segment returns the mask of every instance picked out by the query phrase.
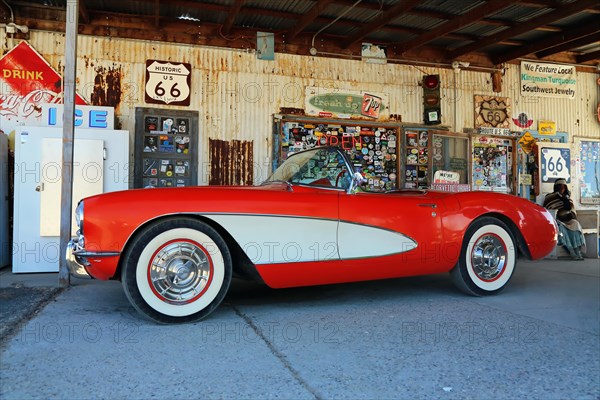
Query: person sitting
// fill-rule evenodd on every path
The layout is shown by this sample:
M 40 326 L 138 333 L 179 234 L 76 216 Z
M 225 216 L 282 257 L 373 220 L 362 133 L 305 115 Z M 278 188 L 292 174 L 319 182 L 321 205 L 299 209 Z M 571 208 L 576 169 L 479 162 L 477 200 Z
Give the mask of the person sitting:
M 568 251 L 573 260 L 583 260 L 583 253 L 585 253 L 585 241 L 580 223 L 577 220 L 573 202 L 570 198 L 570 193 L 565 179 L 560 178 L 555 181 L 553 191 L 545 196 L 543 206 L 549 210 L 557 210 L 556 218 L 559 231 L 559 237 L 558 244 L 564 246 Z

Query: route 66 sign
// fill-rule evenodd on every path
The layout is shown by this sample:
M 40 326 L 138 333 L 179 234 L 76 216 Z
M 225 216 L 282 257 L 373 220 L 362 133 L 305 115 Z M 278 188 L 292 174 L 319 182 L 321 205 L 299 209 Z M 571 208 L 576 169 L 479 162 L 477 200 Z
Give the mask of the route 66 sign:
M 151 60 L 146 60 L 146 74 L 145 97 L 146 103 L 179 105 L 186 106 L 190 106 L 191 67 L 191 64 L 185 63 L 172 63 L 167 61 Z
M 542 182 L 552 182 L 556 179 L 563 178 L 569 183 L 571 179 L 569 170 L 570 168 L 570 153 L 569 149 L 559 148 L 541 148 L 541 170 Z
M 475 95 L 474 97 L 475 113 L 475 128 L 485 127 L 504 128 L 509 128 L 511 111 L 511 103 L 510 98 L 493 96 Z

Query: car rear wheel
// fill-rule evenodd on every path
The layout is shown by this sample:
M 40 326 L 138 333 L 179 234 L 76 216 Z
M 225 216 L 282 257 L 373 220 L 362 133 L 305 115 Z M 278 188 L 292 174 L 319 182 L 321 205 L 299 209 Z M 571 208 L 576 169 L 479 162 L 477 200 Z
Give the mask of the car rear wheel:
M 517 253 L 514 239 L 505 223 L 495 218 L 485 217 L 477 220 L 468 228 L 464 239 L 458 264 L 451 270 L 451 276 L 454 283 L 461 291 L 471 295 L 480 296 L 498 293 L 505 288 L 513 274 L 516 264 Z
M 225 242 L 213 228 L 204 222 L 189 218 L 179 217 L 158 221 L 141 230 L 134 239 L 124 255 L 122 274 L 122 283 L 126 296 L 135 308 L 148 318 L 161 323 L 177 323 L 197 321 L 209 315 L 223 300 L 230 285 L 232 273 L 232 263 L 230 253 Z

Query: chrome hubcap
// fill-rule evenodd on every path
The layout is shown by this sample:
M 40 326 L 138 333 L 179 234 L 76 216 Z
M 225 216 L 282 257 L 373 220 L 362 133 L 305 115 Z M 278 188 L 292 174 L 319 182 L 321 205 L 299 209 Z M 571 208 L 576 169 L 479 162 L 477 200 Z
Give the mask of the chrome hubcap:
M 506 266 L 507 258 L 507 251 L 503 241 L 498 236 L 492 235 L 484 235 L 476 241 L 473 247 L 471 258 L 471 262 L 475 273 L 480 279 L 488 281 L 496 279 L 502 272 Z
M 178 241 L 169 244 L 158 251 L 151 262 L 149 280 L 154 291 L 164 300 L 171 303 L 187 303 L 200 295 L 206 287 L 211 275 L 211 264 L 210 259 L 203 248 L 193 243 L 182 241 Z

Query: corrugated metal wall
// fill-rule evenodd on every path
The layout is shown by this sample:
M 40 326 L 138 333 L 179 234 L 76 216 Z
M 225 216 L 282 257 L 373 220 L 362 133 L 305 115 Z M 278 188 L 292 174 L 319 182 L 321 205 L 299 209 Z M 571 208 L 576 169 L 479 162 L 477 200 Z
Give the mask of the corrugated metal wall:
M 304 87 L 310 86 L 383 92 L 389 94 L 391 114 L 401 114 L 403 122 L 421 123 L 422 119 L 422 96 L 419 82 L 424 74 L 439 73 L 442 83 L 442 122 L 453 130 L 461 131 L 465 128 L 472 128 L 474 123 L 473 98 L 475 94 L 497 95 L 511 98 L 513 115 L 524 112 L 533 120 L 551 120 L 556 122 L 558 130 L 567 132 L 574 136 L 600 138 L 600 127 L 595 115 L 597 105 L 600 100 L 600 88 L 596 83 L 597 74 L 577 73 L 577 98 L 573 100 L 546 98 L 522 98 L 519 92 L 519 65 L 509 65 L 504 76 L 501 94 L 492 92 L 490 72 L 462 71 L 456 75 L 451 69 L 420 67 L 395 64 L 380 65 L 340 59 L 289 55 L 277 53 L 274 61 L 258 61 L 254 54 L 241 51 L 102 37 L 80 36 L 78 40 L 78 81 L 80 94 L 89 101 L 93 88 L 95 79 L 100 69 L 121 68 L 122 99 L 116 110 L 121 127 L 130 131 L 133 138 L 135 107 L 148 106 L 144 102 L 145 61 L 149 59 L 167 60 L 191 63 L 193 68 L 191 109 L 200 111 L 200 123 L 199 166 L 209 161 L 209 139 L 254 141 L 255 183 L 265 178 L 269 171 L 272 115 L 278 112 L 280 107 L 304 108 Z M 30 43 L 57 69 L 63 68 L 64 34 L 33 31 Z M 199 176 L 199 184 L 206 184 L 206 177 Z

